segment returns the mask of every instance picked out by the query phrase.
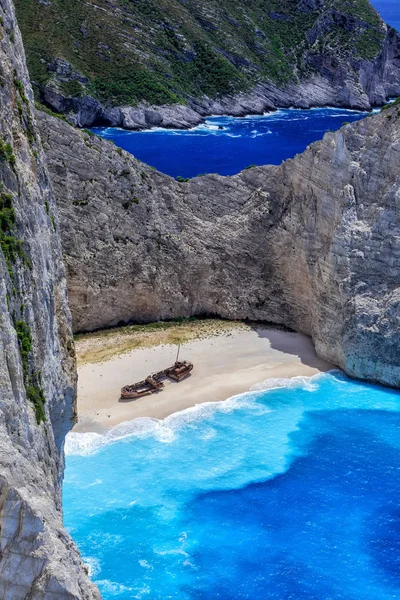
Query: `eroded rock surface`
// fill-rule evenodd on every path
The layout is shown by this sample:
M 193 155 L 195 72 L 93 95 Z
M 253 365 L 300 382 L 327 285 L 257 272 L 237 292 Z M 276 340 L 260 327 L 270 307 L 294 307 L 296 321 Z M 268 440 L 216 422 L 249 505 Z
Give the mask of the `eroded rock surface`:
M 62 121 L 40 113 L 39 123 L 60 210 L 63 248 L 67 269 L 71 307 L 75 331 L 91 330 L 132 321 L 142 322 L 210 313 L 232 319 L 267 320 L 312 335 L 318 354 L 356 377 L 400 387 L 400 174 L 398 168 L 400 156 L 400 124 L 398 106 L 329 134 L 300 155 L 278 166 L 255 167 L 229 178 L 210 174 L 182 184 L 146 166 L 107 141 L 79 132 Z
M 21 38 L 16 22 L 12 3 L 8 0 L 0 0 L 0 68 L 1 74 L 0 101 L 0 437 L 0 599 L 8 600 L 93 600 L 101 597 L 89 580 L 77 550 L 62 524 L 61 489 L 64 464 L 63 448 L 65 435 L 75 422 L 76 372 L 64 268 L 62 262 L 58 218 L 33 111 L 32 92 L 28 78 Z

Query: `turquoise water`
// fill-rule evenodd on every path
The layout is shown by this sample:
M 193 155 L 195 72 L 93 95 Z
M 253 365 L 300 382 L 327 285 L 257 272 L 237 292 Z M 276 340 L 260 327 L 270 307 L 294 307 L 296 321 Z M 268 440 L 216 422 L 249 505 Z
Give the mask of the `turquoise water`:
M 357 111 L 333 108 L 309 109 L 283 109 L 261 116 L 249 116 L 244 118 L 224 117 L 209 117 L 204 124 L 189 130 L 170 130 L 159 128 L 136 132 L 118 128 L 98 127 L 92 130 L 105 138 L 113 140 L 116 144 L 146 163 L 171 176 L 193 177 L 205 173 L 217 173 L 221 175 L 234 175 L 250 165 L 278 164 L 304 151 L 309 144 L 322 138 L 328 130 L 337 130 L 346 122 L 352 122 L 365 117 L 367 113 Z
M 89 565 L 104 599 L 198 600 L 209 599 L 236 600 L 386 600 L 400 598 L 400 393 L 383 388 L 350 381 L 338 372 L 314 377 L 272 381 L 256 390 L 218 404 L 206 404 L 174 415 L 162 421 L 141 418 L 113 429 L 106 437 L 95 434 L 70 434 L 67 439 L 67 463 L 64 491 L 65 522 Z

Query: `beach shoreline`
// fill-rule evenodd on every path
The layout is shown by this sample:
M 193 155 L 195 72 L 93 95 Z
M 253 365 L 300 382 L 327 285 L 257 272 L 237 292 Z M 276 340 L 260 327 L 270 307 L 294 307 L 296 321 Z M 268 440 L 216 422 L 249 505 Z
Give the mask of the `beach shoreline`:
M 193 361 L 194 367 L 192 375 L 179 383 L 166 381 L 164 391 L 130 401 L 120 401 L 121 386 L 141 380 L 151 373 L 170 366 L 175 360 L 177 347 L 171 344 L 147 345 L 106 357 L 102 362 L 87 362 L 88 339 L 77 342 L 78 358 L 85 344 L 86 363 L 78 365 L 78 411 L 79 419 L 73 431 L 80 433 L 93 432 L 102 433 L 119 424 L 140 417 L 162 419 L 172 414 L 202 403 L 223 401 L 233 396 L 249 391 L 251 387 L 273 377 L 279 379 L 300 376 L 311 376 L 331 370 L 333 366 L 317 357 L 311 340 L 305 335 L 265 327 L 233 323 L 231 328 L 227 322 L 224 327 L 204 337 L 199 336 L 185 341 L 181 346 L 180 359 Z M 118 336 L 118 330 L 113 335 Z

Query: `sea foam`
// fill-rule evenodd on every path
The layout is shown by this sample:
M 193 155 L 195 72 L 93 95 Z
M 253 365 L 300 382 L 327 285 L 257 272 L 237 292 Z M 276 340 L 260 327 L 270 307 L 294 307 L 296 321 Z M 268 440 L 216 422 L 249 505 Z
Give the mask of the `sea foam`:
M 202 123 L 188 130 L 155 128 L 143 131 L 125 131 L 119 128 L 94 128 L 94 132 L 114 141 L 118 145 L 130 152 L 137 158 L 174 177 L 193 177 L 203 173 L 217 173 L 221 175 L 234 175 L 250 165 L 279 164 L 284 160 L 293 157 L 304 150 L 312 142 L 322 138 L 326 131 L 336 129 L 341 125 L 341 121 L 354 121 L 364 117 L 366 113 L 333 108 L 309 109 L 282 109 L 262 115 L 249 115 L 239 118 L 223 116 L 209 117 Z
M 220 597 L 247 600 L 280 600 L 289 596 L 300 600 L 315 598 L 355 598 L 389 600 L 395 597 L 392 593 L 393 563 L 399 557 L 395 538 L 396 506 L 393 501 L 400 493 L 399 457 L 400 393 L 380 387 L 351 381 L 338 371 L 315 376 L 268 380 L 248 392 L 219 403 L 208 402 L 174 414 L 164 420 L 140 419 L 122 424 L 105 434 L 72 434 L 71 440 L 81 440 L 67 457 L 64 488 L 64 519 L 67 527 L 75 539 L 105 600 L 142 598 L 192 600 Z M 389 569 L 383 571 L 386 553 Z
M 257 392 L 261 393 L 267 390 L 282 388 L 302 388 L 309 391 L 317 391 L 319 374 L 310 377 L 302 376 L 291 378 L 271 378 L 253 386 L 250 391 L 235 395 L 221 402 L 204 402 L 177 412 L 161 420 L 147 417 L 139 417 L 130 421 L 126 421 L 110 429 L 103 434 L 93 432 L 79 433 L 71 432 L 66 436 L 65 451 L 66 456 L 87 456 L 110 444 L 115 443 L 127 438 L 134 437 L 142 438 L 152 436 L 159 441 L 167 443 L 173 441 L 177 429 L 198 421 L 204 420 L 215 412 L 221 412 L 228 413 L 240 409 L 246 408 L 260 411 L 260 407 L 256 404 Z M 264 409 L 265 414 L 270 409 Z

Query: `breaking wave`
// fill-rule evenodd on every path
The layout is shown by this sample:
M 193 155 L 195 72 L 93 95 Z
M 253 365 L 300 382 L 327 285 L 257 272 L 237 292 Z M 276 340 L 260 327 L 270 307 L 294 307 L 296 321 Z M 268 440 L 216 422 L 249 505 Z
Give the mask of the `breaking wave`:
M 66 437 L 65 452 L 66 456 L 87 456 L 110 444 L 132 437 L 142 438 L 151 436 L 160 441 L 168 442 L 173 440 L 176 430 L 187 425 L 206 419 L 216 412 L 229 413 L 239 409 L 260 410 L 256 402 L 259 393 L 268 390 L 283 388 L 293 389 L 300 388 L 309 391 L 316 391 L 318 387 L 318 380 L 322 376 L 320 374 L 310 377 L 302 376 L 291 378 L 271 378 L 252 387 L 249 392 L 236 395 L 224 401 L 218 402 L 205 402 L 175 413 L 161 420 L 147 417 L 138 417 L 133 420 L 124 422 L 108 430 L 103 434 L 93 432 L 79 433 L 70 432 Z
M 350 380 L 337 371 L 310 377 L 265 380 L 248 392 L 221 402 L 209 402 L 181 411 L 161 421 L 141 418 L 117 426 L 105 434 L 68 434 L 64 495 L 64 518 L 104 599 L 171 598 L 175 600 L 197 600 L 216 597 L 249 600 L 273 600 L 285 597 L 307 600 L 311 598 L 362 598 L 366 600 L 391 600 L 400 588 L 392 566 L 400 560 L 400 551 L 392 530 L 397 517 L 390 514 L 393 499 L 400 495 L 400 446 L 397 435 L 400 428 L 400 394 L 395 391 Z
M 312 142 L 323 138 L 326 131 L 339 129 L 343 121 L 352 122 L 363 118 L 367 113 L 339 108 L 316 108 L 307 110 L 299 109 L 281 109 L 261 115 L 250 115 L 240 118 L 219 116 L 209 117 L 204 122 L 188 130 L 155 128 L 143 131 L 126 131 L 120 128 L 93 128 L 96 133 L 114 141 L 117 145 L 128 151 L 141 160 L 174 177 L 193 177 L 205 172 L 223 175 L 233 175 L 250 165 L 279 164 L 301 152 Z

